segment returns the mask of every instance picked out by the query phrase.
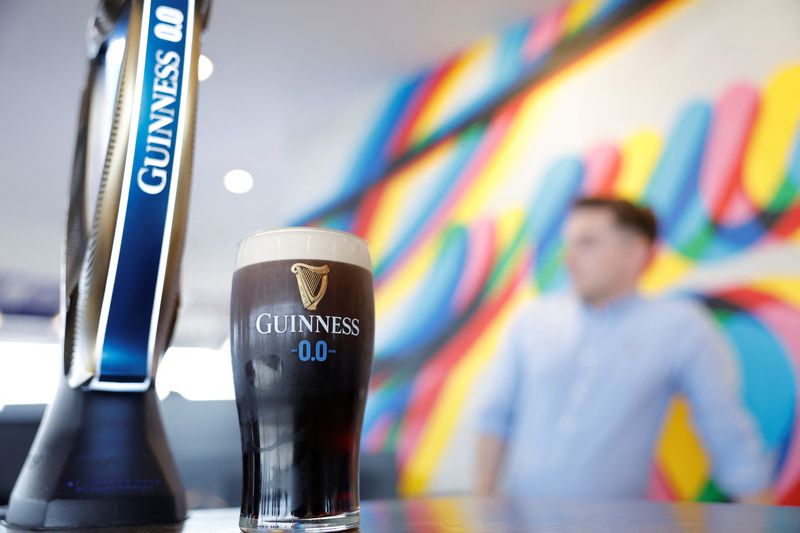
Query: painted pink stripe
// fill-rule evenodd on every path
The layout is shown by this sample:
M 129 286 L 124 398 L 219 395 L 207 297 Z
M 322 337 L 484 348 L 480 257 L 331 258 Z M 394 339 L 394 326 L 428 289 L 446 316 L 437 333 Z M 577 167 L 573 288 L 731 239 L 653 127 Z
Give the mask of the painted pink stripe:
M 675 494 L 660 467 L 654 462 L 651 467 L 651 471 L 647 491 L 647 498 L 654 501 L 673 501 L 677 499 Z
M 746 84 L 738 84 L 726 91 L 719 100 L 716 107 L 707 145 L 700 172 L 700 192 L 713 221 L 731 224 L 744 221 L 756 215 L 742 189 L 741 170 L 743 159 L 758 110 L 759 96 L 756 88 Z
M 431 74 L 427 75 L 423 83 L 415 91 L 409 104 L 404 108 L 387 144 L 383 148 L 384 154 L 389 160 L 402 154 L 408 147 L 408 142 L 414 126 L 420 115 L 423 111 L 431 96 L 435 92 L 441 81 L 452 68 L 459 56 L 454 56 L 437 67 Z
M 375 280 L 376 289 L 380 287 L 391 275 L 395 271 L 409 259 L 417 249 L 425 243 L 436 233 L 442 229 L 458 202 L 466 193 L 477 178 L 506 135 L 510 125 L 515 117 L 520 106 L 520 100 L 516 102 L 496 116 L 489 125 L 474 156 L 470 161 L 463 175 L 445 198 L 439 207 L 430 217 L 427 223 L 420 231 L 413 245 L 391 267 L 387 268 L 381 276 Z
M 365 451 L 376 452 L 380 451 L 387 437 L 391 427 L 391 420 L 389 416 L 385 415 L 377 420 L 372 430 L 369 434 L 364 445 Z
M 490 271 L 494 259 L 495 245 L 495 225 L 491 219 L 478 220 L 469 230 L 468 251 L 464 272 L 456 289 L 453 300 L 453 308 L 459 312 L 464 310 L 480 291 Z
M 566 11 L 566 6 L 562 6 L 543 14 L 538 20 L 534 21 L 534 27 L 523 45 L 522 52 L 523 59 L 529 63 L 534 61 L 540 57 L 543 53 L 552 49 L 561 37 L 564 15 Z
M 620 164 L 620 156 L 618 148 L 614 144 L 604 142 L 597 145 L 590 149 L 585 158 L 585 174 L 584 189 L 587 193 L 601 195 L 611 192 L 611 186 L 618 172 Z

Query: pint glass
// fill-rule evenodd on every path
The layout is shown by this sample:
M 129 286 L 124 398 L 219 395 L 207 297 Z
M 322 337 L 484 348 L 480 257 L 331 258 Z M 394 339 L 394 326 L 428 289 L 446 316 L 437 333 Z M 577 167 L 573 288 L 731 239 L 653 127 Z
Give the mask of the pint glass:
M 242 443 L 243 479 L 240 527 L 243 531 L 267 531 L 274 528 L 303 531 L 342 531 L 359 525 L 359 442 L 373 354 L 374 310 L 371 264 L 365 241 L 345 232 L 312 228 L 291 228 L 253 234 L 240 242 L 231 293 L 231 342 L 235 391 Z

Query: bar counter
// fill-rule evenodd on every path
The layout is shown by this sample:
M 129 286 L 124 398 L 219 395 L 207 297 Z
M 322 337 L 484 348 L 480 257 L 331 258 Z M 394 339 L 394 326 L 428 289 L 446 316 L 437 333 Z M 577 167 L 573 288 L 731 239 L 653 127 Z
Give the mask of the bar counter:
M 557 502 L 508 497 L 490 498 L 460 497 L 428 498 L 366 501 L 361 504 L 362 519 L 360 531 L 364 533 L 402 533 L 577 532 L 726 532 L 800 532 L 800 507 L 786 507 L 728 504 L 662 503 L 641 501 L 623 502 Z M 93 533 L 112 531 L 119 533 L 214 533 L 238 531 L 238 509 L 193 510 L 186 521 L 181 525 L 85 530 Z M 0 526 L 0 532 L 17 532 Z

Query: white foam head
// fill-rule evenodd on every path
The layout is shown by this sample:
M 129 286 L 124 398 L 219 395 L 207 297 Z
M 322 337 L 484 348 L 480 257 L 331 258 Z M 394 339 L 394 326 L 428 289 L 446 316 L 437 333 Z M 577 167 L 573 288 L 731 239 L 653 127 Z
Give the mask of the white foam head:
M 294 227 L 276 230 L 263 231 L 249 235 L 240 241 L 236 263 L 236 270 L 249 265 L 268 261 L 309 259 L 314 260 L 343 262 L 359 266 L 371 271 L 371 263 L 367 243 L 358 236 L 342 231 L 312 227 Z

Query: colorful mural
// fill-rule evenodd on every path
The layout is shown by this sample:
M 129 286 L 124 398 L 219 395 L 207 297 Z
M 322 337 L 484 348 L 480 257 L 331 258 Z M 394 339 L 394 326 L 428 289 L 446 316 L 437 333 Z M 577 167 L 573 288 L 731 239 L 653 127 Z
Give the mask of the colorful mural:
M 682 292 L 704 301 L 735 348 L 743 381 L 743 394 L 776 461 L 775 489 L 779 502 L 800 504 L 800 274 L 775 275 L 770 258 L 800 251 L 800 63 L 778 68 L 762 85 L 731 82 L 714 100 L 699 98 L 676 108 L 672 126 L 662 134 L 647 128 L 613 141 L 599 143 L 584 153 L 558 158 L 547 168 L 531 198 L 518 198 L 493 210 L 486 205 L 501 190 L 513 187 L 540 115 L 557 83 L 538 83 L 506 100 L 486 120 L 477 120 L 408 161 L 374 185 L 360 162 L 346 188 L 362 187 L 365 192 L 353 208 L 330 209 L 316 222 L 364 234 L 373 252 L 378 322 L 375 363 L 363 437 L 364 450 L 396 452 L 403 494 L 426 492 L 439 465 L 454 445 L 453 436 L 468 399 L 495 350 L 510 314 L 524 298 L 565 287 L 566 277 L 561 258 L 560 227 L 574 197 L 587 194 L 618 195 L 653 206 L 663 226 L 657 256 L 643 279 L 642 290 L 649 293 Z M 671 408 L 655 459 L 651 493 L 654 498 L 724 499 L 710 477 L 709 461 L 691 427 L 687 405 L 678 397 Z M 419 106 L 400 105 L 403 111 L 379 121 L 381 130 L 394 132 L 396 142 L 366 142 L 366 153 L 389 150 L 376 159 L 378 167 L 436 131 L 455 111 L 441 112 L 437 98 L 427 96 Z M 576 2 L 538 21 L 562 28 L 555 35 L 569 34 L 572 10 L 584 9 L 582 23 L 622 2 Z M 730 283 L 692 284 L 693 277 L 735 262 L 748 257 L 756 266 L 738 268 L 746 273 Z M 653 11 L 636 22 L 640 27 L 653 22 Z M 400 117 L 413 109 L 415 120 Z M 470 109 L 453 102 L 451 109 Z M 661 2 L 671 8 L 680 2 Z
M 397 87 L 361 150 L 345 182 L 343 195 L 351 194 L 377 180 L 400 158 L 439 139 L 458 126 L 469 121 L 516 85 L 547 70 L 557 52 L 569 56 L 580 54 L 604 37 L 648 10 L 654 0 L 574 0 L 531 19 L 522 21 L 496 36 L 490 36 L 441 63 L 410 77 Z M 589 37 L 589 42 L 579 42 Z

